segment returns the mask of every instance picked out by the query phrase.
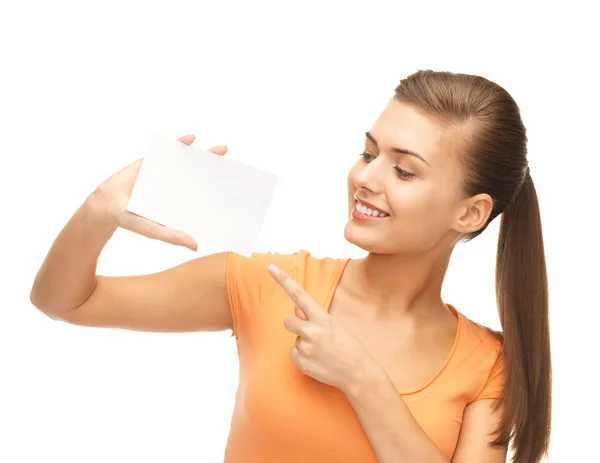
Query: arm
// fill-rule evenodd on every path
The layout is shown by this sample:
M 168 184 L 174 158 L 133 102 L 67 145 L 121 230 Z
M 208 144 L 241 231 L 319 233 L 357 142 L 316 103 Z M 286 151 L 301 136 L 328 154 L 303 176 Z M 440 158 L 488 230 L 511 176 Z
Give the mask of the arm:
M 31 302 L 41 311 L 53 319 L 83 326 L 118 328 L 140 331 L 168 332 L 195 331 L 214 331 L 231 329 L 233 324 L 226 287 L 226 270 L 228 253 L 220 253 L 195 259 L 175 267 L 155 274 L 125 277 L 96 276 L 96 267 L 100 253 L 117 228 L 103 224 L 89 198 L 73 216 L 55 240 L 35 279 L 30 296 Z
M 495 447 L 490 447 L 488 444 L 493 441 L 496 436 L 493 434 L 497 429 L 501 419 L 501 408 L 495 411 L 494 408 L 498 399 L 486 399 L 473 402 L 467 406 L 463 415 L 463 421 L 457 447 L 452 462 L 455 463 L 468 463 L 472 462 L 493 463 L 505 463 L 507 455 L 508 449 L 507 445 Z
M 53 319 L 58 314 L 80 306 L 92 293 L 96 285 L 96 272 L 97 262 L 102 250 L 117 229 L 117 225 L 111 225 L 107 222 L 98 220 L 99 216 L 93 206 L 93 198 L 91 195 L 75 213 L 54 241 L 35 278 L 30 295 L 31 303 Z
M 380 463 L 424 463 L 450 463 L 443 455 L 415 420 L 391 381 L 385 372 L 376 365 L 374 372 L 364 376 L 347 389 L 346 394 L 358 417 L 377 456 Z
M 450 463 L 443 455 L 415 420 L 391 381 L 382 369 L 376 368 L 375 372 L 356 382 L 346 393 L 381 463 L 401 462 L 406 463 Z M 465 411 L 459 440 L 452 463 L 505 463 L 507 451 L 506 447 L 491 447 L 487 444 L 494 439 L 487 436 L 495 430 L 499 422 L 499 415 L 493 411 L 493 400 L 482 400 L 470 404 Z

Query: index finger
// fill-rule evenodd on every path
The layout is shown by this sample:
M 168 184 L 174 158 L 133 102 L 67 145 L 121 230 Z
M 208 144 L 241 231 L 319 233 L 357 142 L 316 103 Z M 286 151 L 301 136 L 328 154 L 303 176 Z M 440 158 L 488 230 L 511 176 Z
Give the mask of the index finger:
M 323 308 L 316 302 L 300 284 L 294 280 L 284 271 L 271 263 L 269 266 L 269 272 L 275 280 L 286 292 L 299 309 L 306 314 L 309 319 L 314 319 L 327 314 Z

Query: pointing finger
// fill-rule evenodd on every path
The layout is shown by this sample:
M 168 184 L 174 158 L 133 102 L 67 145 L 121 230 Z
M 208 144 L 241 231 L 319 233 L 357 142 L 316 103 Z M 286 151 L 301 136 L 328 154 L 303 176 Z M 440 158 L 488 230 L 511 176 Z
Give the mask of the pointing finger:
M 308 293 L 304 288 L 294 280 L 284 271 L 273 265 L 269 265 L 269 272 L 275 280 L 287 293 L 298 308 L 310 319 L 316 319 L 328 314 L 319 305 Z

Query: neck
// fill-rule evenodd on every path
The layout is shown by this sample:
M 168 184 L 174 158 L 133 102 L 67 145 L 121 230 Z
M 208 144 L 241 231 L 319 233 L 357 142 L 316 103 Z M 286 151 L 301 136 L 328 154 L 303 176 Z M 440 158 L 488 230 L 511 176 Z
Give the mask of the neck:
M 391 317 L 407 315 L 416 316 L 439 315 L 440 309 L 447 310 L 441 296 L 441 290 L 445 274 L 450 260 L 451 253 L 446 246 L 443 250 L 434 248 L 422 254 L 377 254 L 371 253 L 365 258 L 355 262 L 349 279 L 351 286 L 350 291 L 363 302 L 362 307 L 368 307 L 379 317 Z

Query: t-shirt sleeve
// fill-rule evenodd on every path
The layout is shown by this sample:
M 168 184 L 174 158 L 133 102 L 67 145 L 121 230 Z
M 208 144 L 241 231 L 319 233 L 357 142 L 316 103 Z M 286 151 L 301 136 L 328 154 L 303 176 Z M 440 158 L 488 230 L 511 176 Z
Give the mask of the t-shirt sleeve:
M 502 398 L 503 392 L 503 388 L 505 380 L 504 375 L 504 362 L 500 353 L 496 357 L 491 369 L 488 377 L 482 389 L 479 393 L 473 400 L 474 401 L 485 399 L 497 399 Z
M 232 336 L 238 339 L 242 336 L 254 317 L 259 316 L 259 310 L 262 303 L 271 296 L 278 286 L 268 272 L 268 266 L 273 263 L 294 277 L 294 260 L 298 253 L 293 254 L 267 253 L 253 253 L 250 258 L 231 252 L 228 258 L 226 277 L 226 285 L 232 314 L 233 324 Z

